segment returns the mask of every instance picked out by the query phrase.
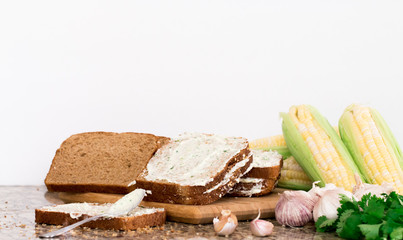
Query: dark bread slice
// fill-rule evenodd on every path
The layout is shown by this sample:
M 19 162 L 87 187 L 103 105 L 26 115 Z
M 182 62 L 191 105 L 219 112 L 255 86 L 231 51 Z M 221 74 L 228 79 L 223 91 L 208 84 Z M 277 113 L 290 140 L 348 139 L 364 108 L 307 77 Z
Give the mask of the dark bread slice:
M 252 164 L 252 169 L 242 177 L 239 181 L 229 193 L 230 196 L 243 196 L 247 197 L 256 196 L 261 196 L 269 193 L 275 188 L 280 177 L 281 169 L 283 162 L 282 156 L 276 152 L 265 152 L 262 150 L 251 150 L 254 157 L 254 161 Z
M 57 151 L 53 160 L 45 181 L 48 191 L 77 192 L 89 192 L 118 193 L 123 194 L 128 193 L 137 187 L 133 182 L 138 175 L 144 168 L 149 160 L 158 149 L 169 140 L 168 138 L 155 136 L 151 134 L 137 133 L 88 132 L 74 135 L 65 140 Z
M 151 226 L 159 226 L 164 224 L 166 219 L 166 213 L 164 209 L 158 207 L 154 212 L 146 213 L 140 215 L 136 214 L 130 214 L 127 216 L 107 218 L 106 217 L 80 225 L 83 227 L 103 229 L 124 230 L 133 230 L 139 228 L 143 228 Z M 101 213 L 101 211 L 95 214 L 85 213 L 79 210 L 66 212 L 58 210 L 53 210 L 51 209 L 58 206 L 54 206 L 52 207 L 46 207 L 39 209 L 35 209 L 35 222 L 39 224 L 44 224 L 61 225 L 66 226 Z M 90 205 L 94 208 L 101 207 L 103 208 L 110 205 L 105 204 L 85 203 L 76 203 L 72 204 L 63 204 L 66 205 L 80 205 L 85 204 Z
M 224 138 L 228 143 L 217 145 L 210 142 L 210 137 L 215 135 L 205 134 L 189 134 L 192 135 L 182 139 L 171 140 L 169 144 L 164 145 L 152 158 L 144 171 L 139 176 L 136 180 L 138 187 L 148 190 L 152 193 L 147 195 L 144 200 L 149 201 L 194 205 L 202 205 L 211 203 L 219 199 L 227 193 L 235 185 L 239 178 L 249 170 L 253 159 L 248 148 L 248 143 L 246 139 L 240 138 Z M 189 154 L 198 156 L 196 160 L 191 158 L 191 156 L 181 155 L 180 148 L 183 139 L 191 141 L 193 137 L 200 137 L 204 139 L 198 142 L 201 146 L 196 146 L 189 150 Z M 218 152 L 217 162 L 213 159 L 204 158 L 203 154 L 198 155 L 197 148 L 202 147 L 211 144 L 212 149 L 218 148 L 225 149 L 227 147 L 232 150 L 223 150 L 222 155 Z M 187 176 L 188 172 L 186 169 L 192 170 L 203 164 L 208 167 L 199 169 L 197 179 L 204 177 L 199 183 L 192 182 L 192 176 Z M 171 168 L 168 162 L 170 157 L 173 157 L 177 149 L 179 156 L 183 156 L 182 162 L 173 162 Z M 150 178 L 151 175 L 149 171 L 152 166 L 156 166 L 157 179 Z M 222 168 L 215 168 L 215 164 L 220 161 L 223 165 Z M 163 177 L 166 176 L 179 177 L 179 179 L 174 180 Z M 175 172 L 170 172 L 173 168 Z M 186 167 L 181 165 L 185 163 Z M 209 168 L 211 160 L 211 168 Z
M 241 178 L 256 178 L 273 179 L 277 179 L 282 166 L 282 162 L 284 162 L 281 160 L 279 165 L 274 166 L 270 167 L 264 167 L 260 168 L 258 167 L 254 167 L 247 173 Z

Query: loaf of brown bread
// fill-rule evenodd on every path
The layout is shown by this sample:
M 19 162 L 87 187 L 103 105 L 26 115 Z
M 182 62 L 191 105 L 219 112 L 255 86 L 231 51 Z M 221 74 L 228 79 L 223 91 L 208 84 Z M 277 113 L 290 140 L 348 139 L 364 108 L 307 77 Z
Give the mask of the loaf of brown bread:
M 280 177 L 280 173 L 282 165 L 282 156 L 275 151 L 251 150 L 253 157 L 252 169 L 247 173 L 239 179 L 239 181 L 229 193 L 229 195 L 234 196 L 243 196 L 247 197 L 256 196 L 261 196 L 270 193 L 275 187 Z
M 65 204 L 46 207 L 35 210 L 35 222 L 39 224 L 43 224 L 62 225 L 66 226 L 90 217 L 107 212 L 111 204 L 81 203 L 72 203 L 70 204 Z M 104 217 L 94 221 L 89 222 L 80 226 L 85 227 L 103 229 L 126 230 L 133 230 L 138 228 L 142 228 L 150 226 L 159 226 L 165 224 L 166 214 L 164 208 L 153 208 L 137 207 L 125 216 L 113 217 Z
M 53 160 L 45 181 L 48 191 L 75 192 L 88 192 L 119 193 L 123 194 L 128 193 L 136 188 L 135 179 L 143 170 L 152 156 L 164 143 L 168 142 L 169 138 L 155 136 L 151 134 L 137 133 L 88 132 L 74 135 L 65 140 L 57 151 Z
M 144 170 L 136 180 L 139 188 L 151 190 L 151 194 L 148 194 L 145 198 L 146 201 L 151 201 L 182 204 L 194 204 L 199 205 L 208 204 L 217 200 L 226 194 L 235 185 L 237 181 L 244 173 L 248 171 L 253 159 L 248 148 L 248 142 L 245 138 L 227 137 L 209 134 L 185 133 L 174 139 L 159 149 L 151 159 Z

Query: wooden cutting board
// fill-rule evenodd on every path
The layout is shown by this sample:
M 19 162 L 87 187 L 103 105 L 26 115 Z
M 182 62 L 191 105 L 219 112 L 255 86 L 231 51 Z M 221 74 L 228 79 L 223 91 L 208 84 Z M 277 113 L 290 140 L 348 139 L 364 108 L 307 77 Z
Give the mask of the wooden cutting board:
M 212 223 L 214 217 L 218 217 L 223 209 L 228 209 L 236 215 L 239 220 L 253 220 L 257 215 L 260 208 L 261 214 L 261 218 L 269 218 L 274 217 L 274 210 L 280 196 L 279 194 L 285 190 L 277 188 L 269 195 L 258 197 L 225 197 L 209 205 L 187 205 L 162 203 L 142 201 L 141 205 L 151 207 L 165 208 L 167 213 L 167 220 L 185 223 L 197 224 Z M 64 203 L 81 202 L 112 203 L 124 196 L 119 194 L 87 193 L 68 193 L 62 192 L 57 195 Z

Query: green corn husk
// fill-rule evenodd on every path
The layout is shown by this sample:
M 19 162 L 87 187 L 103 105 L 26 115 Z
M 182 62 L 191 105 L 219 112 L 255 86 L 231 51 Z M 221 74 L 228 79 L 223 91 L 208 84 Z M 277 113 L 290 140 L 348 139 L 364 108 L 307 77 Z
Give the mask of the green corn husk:
M 322 172 L 319 168 L 309 147 L 295 125 L 289 113 L 280 113 L 283 120 L 282 127 L 284 138 L 291 153 L 312 181 L 320 181 L 318 185 L 322 187 L 327 183 L 324 177 L 327 172 Z M 346 148 L 335 130 L 329 123 L 314 107 L 307 105 L 305 106 L 312 116 L 314 121 L 316 121 L 320 128 L 322 128 L 327 135 L 342 159 L 345 161 L 348 167 L 347 171 L 351 170 L 352 174 L 357 173 L 361 177 L 361 172 L 355 164 L 350 154 Z M 355 186 L 355 181 L 350 184 Z
M 283 181 L 279 180 L 278 183 L 278 187 L 283 188 L 295 190 L 301 190 L 308 191 L 312 188 L 312 184 L 306 184 L 295 182 L 291 180 L 287 181 Z

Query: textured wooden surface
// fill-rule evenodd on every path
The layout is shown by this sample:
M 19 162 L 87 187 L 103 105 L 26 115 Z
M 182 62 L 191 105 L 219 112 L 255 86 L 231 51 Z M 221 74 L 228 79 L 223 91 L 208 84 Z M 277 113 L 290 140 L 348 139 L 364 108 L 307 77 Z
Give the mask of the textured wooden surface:
M 220 215 L 221 210 L 225 209 L 229 209 L 237 216 L 238 220 L 249 220 L 254 219 L 257 215 L 260 208 L 261 214 L 261 218 L 267 218 L 274 217 L 274 210 L 279 197 L 279 193 L 284 190 L 278 188 L 268 195 L 259 197 L 225 197 L 209 205 L 186 205 L 150 202 L 144 201 L 140 204 L 144 206 L 165 208 L 167 212 L 167 219 L 171 221 L 196 224 L 211 223 L 213 218 Z M 116 194 L 90 193 L 68 193 L 62 192 L 57 196 L 66 203 L 77 202 L 85 202 L 108 203 L 114 202 L 121 198 L 124 195 Z

